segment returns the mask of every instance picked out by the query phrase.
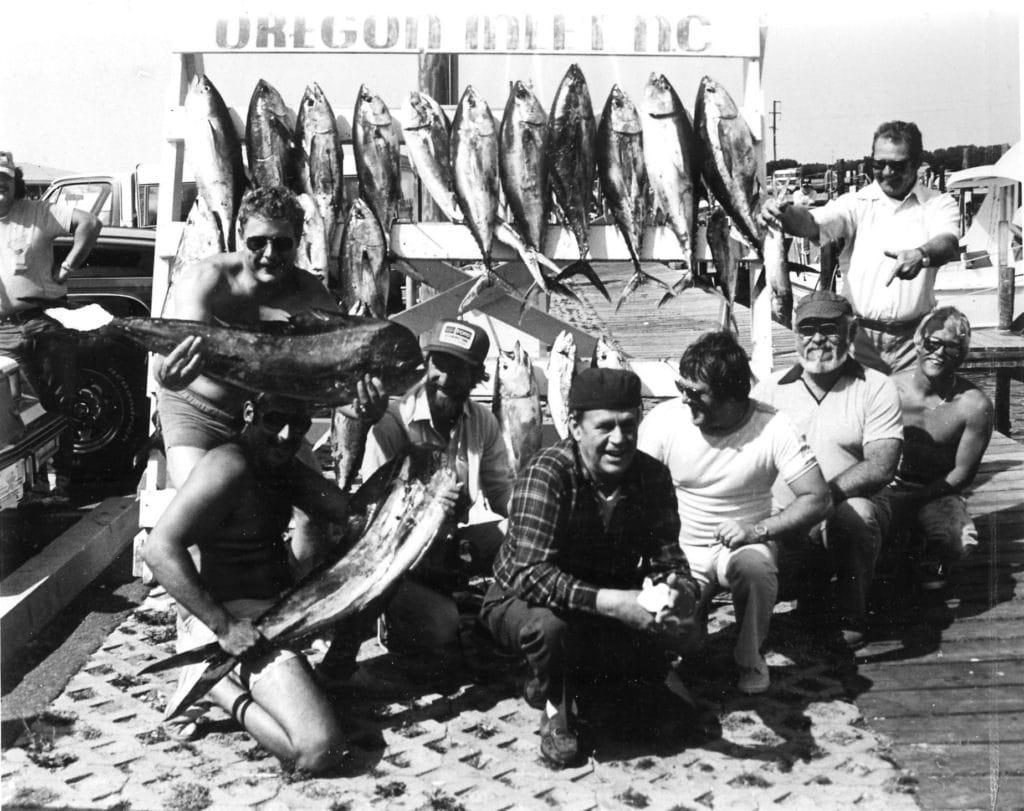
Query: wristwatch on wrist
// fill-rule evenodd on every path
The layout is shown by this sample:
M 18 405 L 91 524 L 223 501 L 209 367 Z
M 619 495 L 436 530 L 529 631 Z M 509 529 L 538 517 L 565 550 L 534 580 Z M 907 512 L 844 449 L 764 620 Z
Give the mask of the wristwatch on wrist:
M 931 259 L 928 253 L 923 246 L 917 249 L 922 255 L 922 267 L 926 268 L 930 267 L 931 263 Z
M 755 535 L 760 543 L 769 540 L 769 532 L 766 526 L 763 522 L 759 522 L 753 526 Z

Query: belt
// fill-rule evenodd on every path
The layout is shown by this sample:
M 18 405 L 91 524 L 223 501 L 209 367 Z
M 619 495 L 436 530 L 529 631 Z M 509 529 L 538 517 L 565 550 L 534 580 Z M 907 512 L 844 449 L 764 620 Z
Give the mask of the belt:
M 918 319 L 901 321 L 889 320 L 879 320 L 864 318 L 858 316 L 857 321 L 858 325 L 867 329 L 894 334 L 898 334 L 913 330 L 918 323 Z
M 45 311 L 41 308 L 33 308 L 25 310 L 19 311 L 6 315 L 0 316 L 0 324 L 22 324 L 33 319 L 41 316 Z

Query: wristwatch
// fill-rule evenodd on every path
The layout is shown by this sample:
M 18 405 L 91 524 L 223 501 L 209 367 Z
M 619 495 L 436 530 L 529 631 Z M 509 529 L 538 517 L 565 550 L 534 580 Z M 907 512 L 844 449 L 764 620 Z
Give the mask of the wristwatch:
M 755 535 L 760 543 L 769 540 L 769 532 L 766 526 L 763 522 L 759 522 L 753 526 Z

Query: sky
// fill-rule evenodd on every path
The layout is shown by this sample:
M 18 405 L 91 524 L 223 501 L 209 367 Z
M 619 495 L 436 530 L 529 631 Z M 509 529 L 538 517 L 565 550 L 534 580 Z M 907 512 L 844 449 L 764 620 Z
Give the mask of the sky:
M 761 14 L 768 28 L 762 81 L 765 111 L 779 110 L 775 138 L 766 124 L 765 155 L 807 162 L 825 162 L 867 154 L 876 124 L 894 118 L 918 122 L 926 150 L 971 143 L 982 145 L 1017 142 L 1021 131 L 1021 21 L 1012 3 L 885 2 L 865 0 L 836 11 L 834 3 L 774 2 L 740 8 Z M 0 52 L 0 149 L 13 151 L 16 161 L 90 172 L 124 171 L 138 163 L 159 161 L 178 59 L 171 52 L 176 30 L 212 7 L 251 10 L 250 4 L 168 3 L 115 0 L 37 2 L 5 8 L 5 40 Z M 275 85 L 294 110 L 307 83 L 318 81 L 340 118 L 349 119 L 359 85 L 365 82 L 397 111 L 402 97 L 417 84 L 415 55 L 216 55 L 205 56 L 205 70 L 242 121 L 255 80 L 263 78 Z M 690 111 L 702 74 L 713 76 L 741 102 L 744 77 L 740 60 L 699 57 L 585 57 L 579 60 L 598 110 L 614 81 L 639 103 L 645 79 L 652 70 L 665 73 Z M 472 82 L 500 118 L 511 79 L 532 79 L 538 96 L 549 103 L 571 58 L 497 55 L 459 57 L 460 87 Z M 275 6 L 286 14 L 310 4 L 291 1 Z M 501 10 L 500 4 L 475 3 L 472 8 Z

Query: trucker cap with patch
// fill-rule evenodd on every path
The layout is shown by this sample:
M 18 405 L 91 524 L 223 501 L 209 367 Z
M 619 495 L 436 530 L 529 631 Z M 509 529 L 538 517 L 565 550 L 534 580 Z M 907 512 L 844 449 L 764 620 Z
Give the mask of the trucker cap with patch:
M 0 174 L 5 174 L 14 177 L 16 169 L 12 153 L 8 151 L 0 151 Z
M 490 340 L 485 330 L 468 322 L 452 320 L 446 320 L 438 323 L 433 329 L 424 348 L 424 352 L 440 352 L 452 355 L 473 365 L 481 365 L 485 362 L 490 346 Z

